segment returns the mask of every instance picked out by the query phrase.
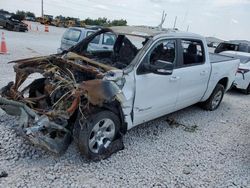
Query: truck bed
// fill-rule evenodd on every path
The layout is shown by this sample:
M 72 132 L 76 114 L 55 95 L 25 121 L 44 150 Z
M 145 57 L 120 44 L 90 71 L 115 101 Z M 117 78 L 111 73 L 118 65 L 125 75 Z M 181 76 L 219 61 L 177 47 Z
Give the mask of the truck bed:
M 226 61 L 230 61 L 236 59 L 236 58 L 224 55 L 212 53 L 209 53 L 210 61 L 212 63 L 217 63 Z

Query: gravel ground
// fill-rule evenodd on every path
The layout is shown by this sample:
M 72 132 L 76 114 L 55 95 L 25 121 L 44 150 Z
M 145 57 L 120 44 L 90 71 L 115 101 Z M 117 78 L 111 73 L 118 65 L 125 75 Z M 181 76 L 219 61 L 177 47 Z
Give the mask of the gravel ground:
M 72 143 L 67 152 L 61 156 L 55 156 L 31 145 L 16 133 L 14 129 L 17 125 L 16 119 L 0 112 L 0 187 L 250 187 L 250 118 L 249 114 L 250 104 L 249 96 L 244 95 L 235 90 L 226 94 L 219 110 L 212 112 L 203 111 L 198 106 L 193 106 L 137 127 L 129 131 L 124 138 L 125 149 L 113 155 L 109 159 L 98 162 L 89 162 L 81 157 L 74 143 Z M 9 80 L 13 80 L 13 74 L 12 65 L 5 65 L 8 61 L 27 56 L 38 55 L 25 48 L 14 48 L 24 44 L 26 39 L 21 40 L 21 36 L 26 38 L 31 42 L 28 47 L 42 54 L 53 53 L 59 44 L 61 30 L 57 28 L 51 28 L 52 32 L 48 34 L 41 34 L 43 38 L 43 45 L 47 39 L 51 45 L 46 48 L 40 46 L 40 38 L 36 44 L 28 39 L 38 35 L 33 32 L 20 34 L 8 32 L 9 37 L 20 38 L 19 40 L 9 39 L 10 54 L 6 56 L 0 56 L 0 87 Z M 176 125 L 169 125 L 167 121 L 170 117 L 179 123 Z M 58 33 L 53 35 L 53 31 Z

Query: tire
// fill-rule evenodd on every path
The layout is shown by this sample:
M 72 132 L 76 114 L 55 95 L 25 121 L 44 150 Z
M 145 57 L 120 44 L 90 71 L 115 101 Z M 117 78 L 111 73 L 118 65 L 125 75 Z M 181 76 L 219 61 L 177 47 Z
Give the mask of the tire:
M 219 106 L 223 98 L 225 91 L 225 89 L 223 85 L 219 84 L 217 84 L 214 90 L 211 95 L 205 102 L 201 103 L 202 108 L 209 111 L 213 111 L 217 109 Z
M 244 90 L 244 92 L 247 96 L 248 95 L 250 94 L 250 82 L 247 88 L 247 89 Z
M 109 157 L 113 153 L 108 153 L 110 149 L 109 147 L 117 138 L 119 134 L 120 126 L 120 121 L 117 115 L 110 111 L 100 111 L 95 114 L 91 115 L 87 120 L 82 121 L 77 120 L 75 125 L 74 132 L 74 137 L 79 148 L 81 154 L 88 159 L 96 161 Z

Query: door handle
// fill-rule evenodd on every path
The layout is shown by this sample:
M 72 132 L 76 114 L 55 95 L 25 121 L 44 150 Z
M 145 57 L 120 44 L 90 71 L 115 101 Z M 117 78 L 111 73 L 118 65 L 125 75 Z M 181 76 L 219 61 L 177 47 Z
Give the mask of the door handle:
M 207 71 L 204 71 L 200 72 L 200 75 L 203 75 L 201 76 L 206 75 Z
M 170 81 L 177 81 L 181 78 L 178 76 L 172 76 L 170 79 Z
M 108 49 L 108 47 L 103 47 L 103 49 Z

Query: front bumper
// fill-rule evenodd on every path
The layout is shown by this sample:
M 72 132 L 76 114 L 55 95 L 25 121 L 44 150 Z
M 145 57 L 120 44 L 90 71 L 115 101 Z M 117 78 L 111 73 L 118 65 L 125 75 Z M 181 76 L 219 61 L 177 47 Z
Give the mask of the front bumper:
M 49 120 L 49 117 L 45 115 L 39 116 L 35 111 L 31 109 L 23 103 L 10 100 L 6 99 L 7 98 L 0 97 L 0 108 L 5 111 L 8 115 L 17 116 L 19 117 L 19 125 L 17 129 L 20 134 L 25 138 L 35 145 L 39 146 L 52 152 L 58 154 L 64 153 L 67 149 L 71 141 L 71 132 L 62 125 L 60 125 L 54 122 Z
M 18 31 L 23 32 L 28 31 L 28 27 L 24 25 L 15 25 L 14 27 L 14 31 Z

